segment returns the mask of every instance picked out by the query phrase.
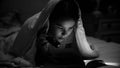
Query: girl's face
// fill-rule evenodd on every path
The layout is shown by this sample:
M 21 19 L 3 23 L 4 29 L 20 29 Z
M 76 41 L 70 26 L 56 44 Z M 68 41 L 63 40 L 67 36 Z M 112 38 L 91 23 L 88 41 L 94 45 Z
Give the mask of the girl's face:
M 68 41 L 71 37 L 72 32 L 73 34 L 73 30 L 75 25 L 75 21 L 71 19 L 72 20 L 65 20 L 60 22 L 59 25 L 55 25 L 55 30 L 54 28 L 55 32 L 55 37 L 57 41 L 61 43 L 61 42 L 65 42 L 67 38 Z

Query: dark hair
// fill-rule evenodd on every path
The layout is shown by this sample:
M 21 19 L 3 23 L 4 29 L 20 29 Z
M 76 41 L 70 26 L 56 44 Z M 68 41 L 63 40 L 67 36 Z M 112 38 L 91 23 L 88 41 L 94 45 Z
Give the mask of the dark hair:
M 65 17 L 70 18 L 76 21 L 77 19 L 78 21 L 79 15 L 79 8 L 75 1 L 76 0 L 61 0 L 55 7 L 51 14 L 49 18 L 50 24 L 54 23 L 55 21 L 60 19 L 64 17 L 65 19 Z
M 54 22 L 49 25 L 54 25 L 52 26 L 57 25 L 61 25 L 62 23 L 63 22 L 68 20 L 72 20 L 76 22 L 74 23 L 77 24 L 77 21 L 73 18 L 68 16 L 64 16 L 64 17 L 59 18 L 53 21 Z

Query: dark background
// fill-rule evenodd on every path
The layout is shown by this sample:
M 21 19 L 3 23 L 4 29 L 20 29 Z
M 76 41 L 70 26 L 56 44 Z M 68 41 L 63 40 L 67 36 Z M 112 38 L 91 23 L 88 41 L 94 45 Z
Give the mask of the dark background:
M 120 29 L 120 17 L 119 19 L 120 13 L 120 7 L 119 9 L 120 4 L 119 0 L 99 0 L 100 1 L 99 3 L 99 7 L 97 1 L 97 0 L 77 0 L 80 6 L 82 15 L 83 22 L 84 24 L 83 23 L 86 33 L 86 35 L 95 37 L 101 39 L 102 39 L 109 42 L 109 41 L 113 41 L 119 43 L 120 37 L 120 32 L 118 31 L 120 31 L 119 27 Z M 2 16 L 7 13 L 13 11 L 19 12 L 20 16 L 22 23 L 28 18 L 34 14 L 39 12 L 47 3 L 50 0 L 0 0 L 0 16 Z
M 38 12 L 42 9 L 49 0 L 0 0 L 0 13 L 3 14 L 10 11 L 16 11 L 20 13 L 22 21 L 24 21 L 29 17 Z

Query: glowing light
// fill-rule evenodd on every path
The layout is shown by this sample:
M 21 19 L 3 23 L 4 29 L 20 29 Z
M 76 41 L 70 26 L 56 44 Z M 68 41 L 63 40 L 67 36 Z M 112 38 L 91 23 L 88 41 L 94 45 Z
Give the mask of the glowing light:
M 107 65 L 114 66 L 120 66 L 120 63 L 110 62 L 103 62 Z

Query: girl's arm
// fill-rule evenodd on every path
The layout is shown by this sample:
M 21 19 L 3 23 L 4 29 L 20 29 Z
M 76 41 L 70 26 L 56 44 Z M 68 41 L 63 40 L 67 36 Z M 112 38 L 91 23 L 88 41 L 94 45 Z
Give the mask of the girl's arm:
M 98 57 L 100 55 L 98 53 L 93 46 L 90 46 L 90 45 L 87 41 L 84 30 L 83 26 L 80 21 L 79 23 L 78 21 L 78 26 L 77 26 L 75 34 L 76 38 L 77 46 L 80 53 L 84 59 L 93 59 Z

